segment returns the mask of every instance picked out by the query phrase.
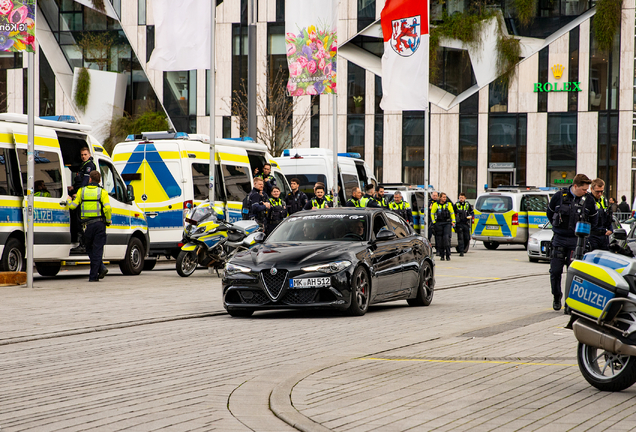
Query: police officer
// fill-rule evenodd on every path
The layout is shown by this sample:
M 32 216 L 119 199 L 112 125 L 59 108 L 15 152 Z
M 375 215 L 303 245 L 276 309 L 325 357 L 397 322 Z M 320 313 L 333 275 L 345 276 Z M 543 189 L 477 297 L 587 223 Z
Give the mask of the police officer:
M 366 207 L 379 207 L 379 206 L 374 199 L 367 196 L 363 196 L 360 188 L 355 186 L 352 190 L 352 197 L 347 202 L 346 207 L 357 207 L 361 208 Z M 372 189 L 374 187 L 371 185 Z
M 455 230 L 457 234 L 458 246 L 460 253 L 460 258 L 466 252 L 469 246 L 471 234 L 471 226 L 473 215 L 473 210 L 471 205 L 466 200 L 466 196 L 463 192 L 458 195 L 460 196 L 456 205 L 456 225 Z
M 272 187 L 277 185 L 274 176 L 271 175 L 271 164 L 267 163 L 263 165 L 263 170 L 260 174 L 258 168 L 254 169 L 256 173 L 255 178 L 258 177 L 263 179 L 264 183 L 264 187 L 263 191 L 270 196 Z
M 80 156 L 82 163 L 73 180 L 73 185 L 68 187 L 69 196 L 75 197 L 79 190 L 89 184 L 90 178 L 90 173 L 97 170 L 97 169 L 88 147 L 83 147 L 80 151 Z M 84 241 L 80 238 L 81 234 L 80 218 L 79 211 L 71 211 L 70 217 L 71 241 L 75 243 L 81 243 Z
M 253 188 L 248 197 L 248 209 L 249 207 L 248 219 L 257 221 L 255 222 L 264 227 L 266 223 L 267 212 L 271 206 L 268 195 L 263 192 L 264 184 L 265 183 L 261 177 L 255 177 Z
M 291 192 L 287 196 L 285 200 L 286 201 L 287 213 L 290 215 L 302 210 L 305 206 L 308 200 L 307 195 L 303 192 L 299 190 L 300 182 L 298 178 L 292 178 L 290 182 Z
M 431 215 L 431 211 L 433 204 L 439 202 L 438 192 L 434 191 L 431 194 L 430 199 L 428 205 L 429 205 L 428 218 L 428 234 L 427 232 L 429 243 L 435 232 L 435 228 L 432 221 Z M 439 254 L 439 250 L 437 242 L 435 246 L 437 256 Z M 422 214 L 426 211 L 422 208 L 421 212 Z
M 452 233 L 452 227 L 455 227 L 456 223 L 455 215 L 453 205 L 447 202 L 447 194 L 442 192 L 439 196 L 439 202 L 435 202 L 431 209 L 431 218 L 435 228 L 436 245 L 442 261 L 446 259 L 446 260 L 450 261 L 450 244 Z
M 381 207 L 378 203 L 375 198 L 375 188 L 373 184 L 366 184 L 365 189 L 366 193 L 363 195 L 362 200 L 366 200 L 365 203 L 365 207 Z
M 555 194 L 550 201 L 546 213 L 553 226 L 552 251 L 552 256 L 550 264 L 550 279 L 553 298 L 553 309 L 559 311 L 562 306 L 561 300 L 562 296 L 561 281 L 564 265 L 569 265 L 573 253 L 576 247 L 577 239 L 575 232 L 576 223 L 580 221 L 590 222 L 592 227 L 597 225 L 598 214 L 594 199 L 587 191 L 592 182 L 585 174 L 577 174 L 573 180 L 572 187 L 564 188 Z
M 384 196 L 385 190 L 384 186 L 378 186 L 378 189 L 376 194 L 375 199 L 379 206 L 382 208 L 388 209 L 389 205 L 387 201 Z
M 80 206 L 80 219 L 84 229 L 84 244 L 90 260 L 90 269 L 89 282 L 97 282 L 106 275 L 108 271 L 104 265 L 102 260 L 103 254 L 103 249 L 106 242 L 106 226 L 111 225 L 111 208 L 107 192 L 99 186 L 101 179 L 100 173 L 94 169 L 89 176 L 89 184 L 79 189 L 74 200 L 68 202 L 70 210 L 73 210 Z
M 271 206 L 267 214 L 267 222 L 265 234 L 268 235 L 282 222 L 287 215 L 287 208 L 286 204 L 280 197 L 280 190 L 277 186 L 273 186 L 271 192 L 272 194 L 269 200 Z
M 389 209 L 391 210 L 400 216 L 412 226 L 413 224 L 413 218 L 411 209 L 410 204 L 402 200 L 402 195 L 400 191 L 394 192 L 394 197 L 393 201 L 389 203 Z
M 326 199 L 325 194 L 325 190 L 324 186 L 320 185 L 316 185 L 314 191 L 316 196 L 307 202 L 304 208 L 306 210 L 312 210 L 310 209 L 316 210 L 326 208 L 333 207 L 333 203 Z
M 603 250 L 609 250 L 609 236 L 613 233 L 612 222 L 612 214 L 607 199 L 603 195 L 605 183 L 601 178 L 595 178 L 591 184 L 591 193 L 594 198 L 596 207 L 598 214 L 597 225 L 592 227 L 589 239 L 590 245 L 592 250 L 600 249 Z
M 34 184 L 34 190 L 35 188 L 34 196 L 39 197 L 46 197 L 50 198 L 52 196 L 46 187 L 44 180 L 36 180 Z

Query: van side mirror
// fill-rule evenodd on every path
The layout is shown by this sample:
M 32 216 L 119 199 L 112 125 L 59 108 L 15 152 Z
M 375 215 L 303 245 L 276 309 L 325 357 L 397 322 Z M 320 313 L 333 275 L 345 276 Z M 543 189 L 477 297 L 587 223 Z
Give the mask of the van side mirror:
M 128 202 L 133 202 L 135 199 L 133 186 L 129 184 L 127 187 L 127 196 Z

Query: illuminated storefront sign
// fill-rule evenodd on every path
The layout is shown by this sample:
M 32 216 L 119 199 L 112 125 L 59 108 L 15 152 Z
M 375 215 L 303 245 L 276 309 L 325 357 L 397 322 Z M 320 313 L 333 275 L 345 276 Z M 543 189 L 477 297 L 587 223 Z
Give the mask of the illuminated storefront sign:
M 534 83 L 534 92 L 578 92 L 582 91 L 580 85 L 581 87 L 581 82 L 577 82 L 551 83 Z M 558 64 L 551 68 L 553 75 L 556 80 L 559 80 L 562 76 L 565 69 L 562 65 Z

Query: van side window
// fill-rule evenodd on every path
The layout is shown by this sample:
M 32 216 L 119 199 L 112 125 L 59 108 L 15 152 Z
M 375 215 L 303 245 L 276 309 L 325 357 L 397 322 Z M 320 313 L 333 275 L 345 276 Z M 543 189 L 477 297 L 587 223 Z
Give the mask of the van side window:
M 227 201 L 235 201 L 242 202 L 245 197 L 251 192 L 252 187 L 248 167 L 223 164 L 222 167 L 224 182 L 226 186 Z
M 62 196 L 62 178 L 60 168 L 60 162 L 59 155 L 53 152 L 34 150 L 34 182 L 43 181 L 46 189 L 50 194 L 50 198 L 58 198 Z M 27 149 L 18 149 L 18 156 L 22 178 L 22 182 L 24 195 L 26 195 L 27 181 Z
M 347 199 L 351 197 L 352 195 L 352 191 L 354 187 L 360 187 L 358 180 L 355 175 L 347 174 L 342 174 L 342 178 L 344 182 L 345 195 Z M 363 192 L 364 194 L 364 190 L 363 188 Z
M 524 195 L 521 202 L 520 211 L 545 212 L 549 203 L 547 195 Z
M 4 148 L 0 148 L 0 195 L 18 196 L 22 196 L 22 190 L 17 161 L 14 150 Z
M 112 165 L 102 160 L 99 160 L 99 167 L 101 175 L 101 183 L 103 187 L 110 196 L 120 202 L 128 202 L 127 197 L 126 188 L 123 182 L 116 173 Z
M 290 188 L 288 186 L 284 176 L 280 173 L 276 172 L 271 173 L 274 175 L 276 181 L 276 185 L 280 188 L 281 192 L 280 197 L 284 200 L 287 195 L 287 194 L 291 192 Z
M 209 199 L 209 191 L 208 187 L 209 177 L 209 163 L 193 163 L 192 166 L 193 192 L 194 201 L 203 201 Z M 217 164 L 215 175 L 215 201 L 225 201 L 224 196 L 224 190 L 221 181 L 222 180 L 220 168 Z

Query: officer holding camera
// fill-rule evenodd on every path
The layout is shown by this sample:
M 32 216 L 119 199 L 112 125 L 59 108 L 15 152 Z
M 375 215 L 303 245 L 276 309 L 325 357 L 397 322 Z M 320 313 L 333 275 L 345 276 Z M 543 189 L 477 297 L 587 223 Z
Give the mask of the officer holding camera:
M 569 265 L 577 243 L 577 238 L 575 234 L 575 229 L 577 222 L 588 222 L 593 226 L 597 225 L 598 214 L 594 197 L 587 192 L 592 182 L 585 174 L 578 174 L 574 177 L 572 187 L 562 189 L 553 196 L 547 209 L 547 216 L 553 225 L 552 256 L 550 264 L 550 279 L 553 298 L 553 309 L 557 311 L 562 307 L 561 301 L 562 295 L 561 282 L 564 265 Z

